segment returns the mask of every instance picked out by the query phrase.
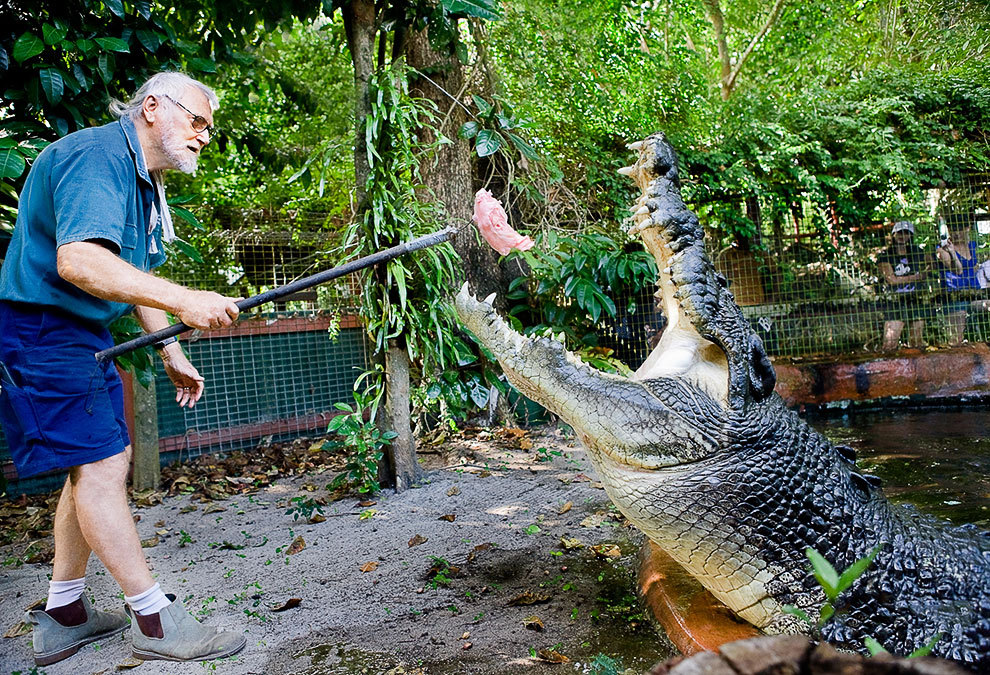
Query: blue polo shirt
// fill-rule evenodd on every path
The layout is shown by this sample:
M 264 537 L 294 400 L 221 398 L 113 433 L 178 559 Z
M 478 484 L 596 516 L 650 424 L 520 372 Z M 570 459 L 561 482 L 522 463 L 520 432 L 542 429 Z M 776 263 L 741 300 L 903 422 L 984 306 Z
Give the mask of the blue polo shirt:
M 133 121 L 126 117 L 107 125 L 77 131 L 47 146 L 34 161 L 20 196 L 16 227 L 0 272 L 0 299 L 39 306 L 57 308 L 89 323 L 106 326 L 133 309 L 131 305 L 100 299 L 62 279 L 57 272 L 57 247 L 72 242 L 98 240 L 111 243 L 120 257 L 142 271 L 148 271 L 166 261 L 161 240 L 161 217 L 149 222 L 165 205 L 156 204 L 156 192 L 148 173 Z

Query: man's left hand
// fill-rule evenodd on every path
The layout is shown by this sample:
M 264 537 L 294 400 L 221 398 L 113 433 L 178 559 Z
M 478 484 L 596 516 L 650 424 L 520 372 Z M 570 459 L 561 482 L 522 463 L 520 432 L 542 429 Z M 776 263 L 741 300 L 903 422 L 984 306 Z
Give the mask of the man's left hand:
M 172 344 L 162 354 L 165 372 L 176 387 L 176 402 L 181 407 L 192 408 L 202 395 L 204 388 L 204 379 L 186 357 L 176 342 Z

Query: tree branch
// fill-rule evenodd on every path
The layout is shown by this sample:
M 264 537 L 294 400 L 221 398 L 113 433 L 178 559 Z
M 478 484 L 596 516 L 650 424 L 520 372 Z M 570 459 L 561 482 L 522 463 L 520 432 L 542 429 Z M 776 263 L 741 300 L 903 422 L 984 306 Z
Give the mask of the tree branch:
M 775 4 L 762 28 L 750 43 L 739 59 L 727 80 L 723 80 L 723 100 L 727 100 L 733 89 L 737 78 L 744 64 L 757 45 L 768 32 L 779 17 L 783 7 L 785 0 L 776 0 Z

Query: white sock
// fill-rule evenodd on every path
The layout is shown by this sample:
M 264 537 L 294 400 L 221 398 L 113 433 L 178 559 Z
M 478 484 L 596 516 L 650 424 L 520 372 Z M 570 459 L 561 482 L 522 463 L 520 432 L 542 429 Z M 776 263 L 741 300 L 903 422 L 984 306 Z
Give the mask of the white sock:
M 135 596 L 125 596 L 125 601 L 135 613 L 142 615 L 150 615 L 158 613 L 164 608 L 171 604 L 171 602 L 161 589 L 157 582 L 149 589 Z
M 85 577 L 77 579 L 62 581 L 50 581 L 48 598 L 45 609 L 48 610 L 68 605 L 74 602 L 82 596 L 85 590 Z

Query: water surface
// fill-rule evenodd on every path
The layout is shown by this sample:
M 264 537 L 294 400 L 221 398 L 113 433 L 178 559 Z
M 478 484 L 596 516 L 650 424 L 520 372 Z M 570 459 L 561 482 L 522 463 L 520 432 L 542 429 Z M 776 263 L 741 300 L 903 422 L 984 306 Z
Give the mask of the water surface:
M 958 524 L 972 522 L 985 529 L 990 527 L 990 408 L 956 410 L 856 412 L 837 418 L 809 418 L 809 423 L 833 441 L 855 447 L 859 456 L 857 464 L 863 472 L 884 478 L 884 492 L 892 501 L 913 503 L 924 511 L 950 520 Z

